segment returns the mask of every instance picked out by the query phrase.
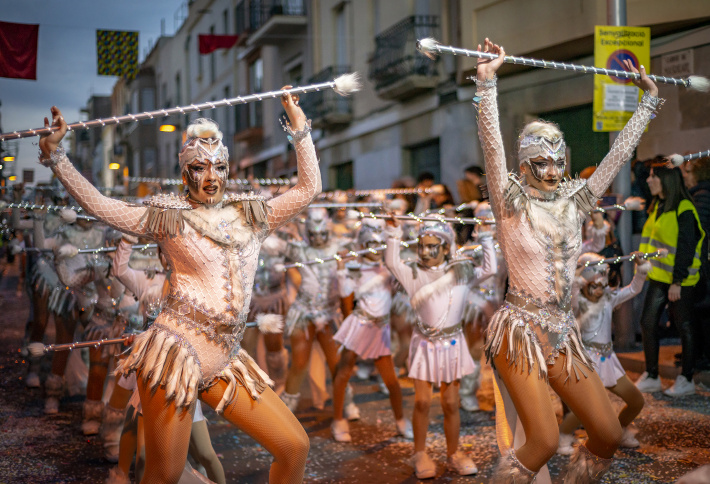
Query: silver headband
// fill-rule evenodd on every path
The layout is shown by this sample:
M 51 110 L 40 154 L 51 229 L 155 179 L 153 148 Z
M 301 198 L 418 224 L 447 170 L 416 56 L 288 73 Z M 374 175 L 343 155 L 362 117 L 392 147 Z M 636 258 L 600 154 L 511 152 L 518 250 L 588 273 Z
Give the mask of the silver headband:
M 229 156 L 228 151 L 220 139 L 216 138 L 202 138 L 196 137 L 194 138 L 188 138 L 180 151 L 179 158 L 180 171 L 182 173 L 187 165 L 198 159 L 209 161 L 212 165 L 222 161 L 229 164 Z
M 528 135 L 521 139 L 518 152 L 518 156 L 519 164 L 527 162 L 531 159 L 538 157 L 550 158 L 554 161 L 562 160 L 566 158 L 566 145 L 564 139 L 560 137 L 551 140 L 541 136 Z

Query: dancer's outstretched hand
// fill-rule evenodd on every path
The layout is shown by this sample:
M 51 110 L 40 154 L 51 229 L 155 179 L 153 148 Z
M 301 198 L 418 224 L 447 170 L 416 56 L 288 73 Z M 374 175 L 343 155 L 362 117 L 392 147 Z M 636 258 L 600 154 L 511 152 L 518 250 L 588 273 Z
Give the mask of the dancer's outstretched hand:
M 477 77 L 480 81 L 492 79 L 496 72 L 504 62 L 505 52 L 503 47 L 493 43 L 486 37 L 482 50 L 480 43 L 478 46 L 478 51 L 482 51 L 488 53 L 496 54 L 500 57 L 496 59 L 489 59 L 479 58 L 477 65 Z
M 299 105 L 299 96 L 296 94 L 292 95 L 286 91 L 281 98 L 282 105 L 288 116 L 291 127 L 294 131 L 299 131 L 304 128 L 306 119 L 305 115 Z M 283 90 L 292 88 L 294 86 L 288 85 L 282 87 Z
M 636 74 L 640 73 L 641 76 L 640 79 L 632 79 L 633 84 L 643 91 L 647 91 L 650 95 L 654 97 L 658 95 L 658 89 L 655 83 L 647 76 L 645 68 L 642 64 L 640 67 L 640 71 L 636 69 L 632 62 L 628 59 L 624 59 L 623 62 L 626 70 Z
M 55 106 L 51 107 L 52 118 L 52 122 L 51 126 L 58 126 L 60 129 L 48 135 L 41 135 L 40 138 L 39 145 L 44 157 L 49 157 L 50 153 L 54 152 L 65 135 L 67 131 L 67 124 L 64 119 L 60 110 Z M 49 128 L 50 124 L 48 118 L 44 117 L 44 126 Z

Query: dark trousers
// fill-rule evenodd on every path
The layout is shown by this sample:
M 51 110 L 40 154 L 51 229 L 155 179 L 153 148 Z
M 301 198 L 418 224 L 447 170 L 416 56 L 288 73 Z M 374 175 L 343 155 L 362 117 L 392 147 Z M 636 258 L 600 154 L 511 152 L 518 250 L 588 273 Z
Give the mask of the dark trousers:
M 657 378 L 659 371 L 659 356 L 660 334 L 659 321 L 664 308 L 668 303 L 668 311 L 671 321 L 676 327 L 681 339 L 682 349 L 682 375 L 692 381 L 695 359 L 694 348 L 692 316 L 694 304 L 694 286 L 681 286 L 681 296 L 679 300 L 674 302 L 668 302 L 668 292 L 670 285 L 656 281 L 650 280 L 646 296 L 641 321 L 643 343 L 646 366 L 646 370 L 651 378 Z

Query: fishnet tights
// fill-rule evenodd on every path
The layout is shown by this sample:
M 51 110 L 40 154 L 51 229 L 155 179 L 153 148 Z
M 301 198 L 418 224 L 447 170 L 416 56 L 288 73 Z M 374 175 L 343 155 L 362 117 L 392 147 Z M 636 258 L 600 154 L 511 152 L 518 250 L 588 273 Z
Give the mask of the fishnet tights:
M 554 455 L 559 443 L 559 432 L 547 385 L 543 379 L 538 378 L 536 371 L 530 374 L 521 367 L 510 366 L 506 358 L 507 352 L 507 338 L 504 337 L 500 352 L 494 359 L 495 366 L 511 397 L 525 431 L 526 441 L 519 449 L 515 449 L 516 456 L 526 468 L 536 472 Z M 584 425 L 589 437 L 586 446 L 589 451 L 602 458 L 611 458 L 622 437 L 621 427 L 609 400 L 604 387 L 596 372 L 587 371 L 587 376 L 577 380 L 574 375 L 568 375 L 565 368 L 565 357 L 561 354 L 552 365 L 548 365 L 549 383 L 553 389 L 580 419 Z
M 207 426 L 207 421 L 203 419 L 197 422 L 193 422 L 189 446 L 189 452 L 192 457 L 204 467 L 208 478 L 218 484 L 226 484 L 226 479 L 223 467 L 213 448 Z
M 614 387 L 607 389 L 621 398 L 626 404 L 622 409 L 618 415 L 618 419 L 621 426 L 625 427 L 629 426 L 642 410 L 644 405 L 644 400 L 643 395 L 629 379 L 626 375 L 619 379 Z M 560 433 L 571 434 L 582 424 L 573 412 L 568 412 L 565 416 L 560 428 Z
M 309 439 L 301 424 L 275 393 L 269 387 L 262 393 L 259 401 L 254 401 L 243 388 L 239 388 L 236 398 L 224 409 L 224 418 L 257 441 L 274 457 L 269 476 L 269 483 L 302 483 L 309 447 Z M 220 401 L 228 383 L 221 379 L 217 384 L 202 392 L 200 396 L 204 402 L 214 408 Z

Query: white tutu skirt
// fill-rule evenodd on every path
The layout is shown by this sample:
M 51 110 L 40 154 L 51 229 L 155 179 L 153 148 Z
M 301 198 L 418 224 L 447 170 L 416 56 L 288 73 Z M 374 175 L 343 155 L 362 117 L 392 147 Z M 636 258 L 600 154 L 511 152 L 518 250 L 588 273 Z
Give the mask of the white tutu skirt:
M 462 331 L 445 338 L 434 340 L 427 339 L 415 326 L 411 340 L 409 354 L 409 377 L 411 378 L 439 384 L 452 382 L 460 379 L 464 376 L 473 373 L 475 369 L 474 362 L 471 356 Z
M 587 351 L 594 365 L 594 367 L 600 377 L 603 384 L 606 388 L 610 388 L 616 385 L 620 377 L 627 375 L 619 360 L 615 352 L 612 352 L 607 358 L 595 352 Z
M 384 324 L 381 326 L 374 324 L 364 317 L 351 313 L 343 322 L 334 337 L 334 339 L 363 359 L 375 359 L 385 356 L 391 355 L 391 348 L 390 324 Z

